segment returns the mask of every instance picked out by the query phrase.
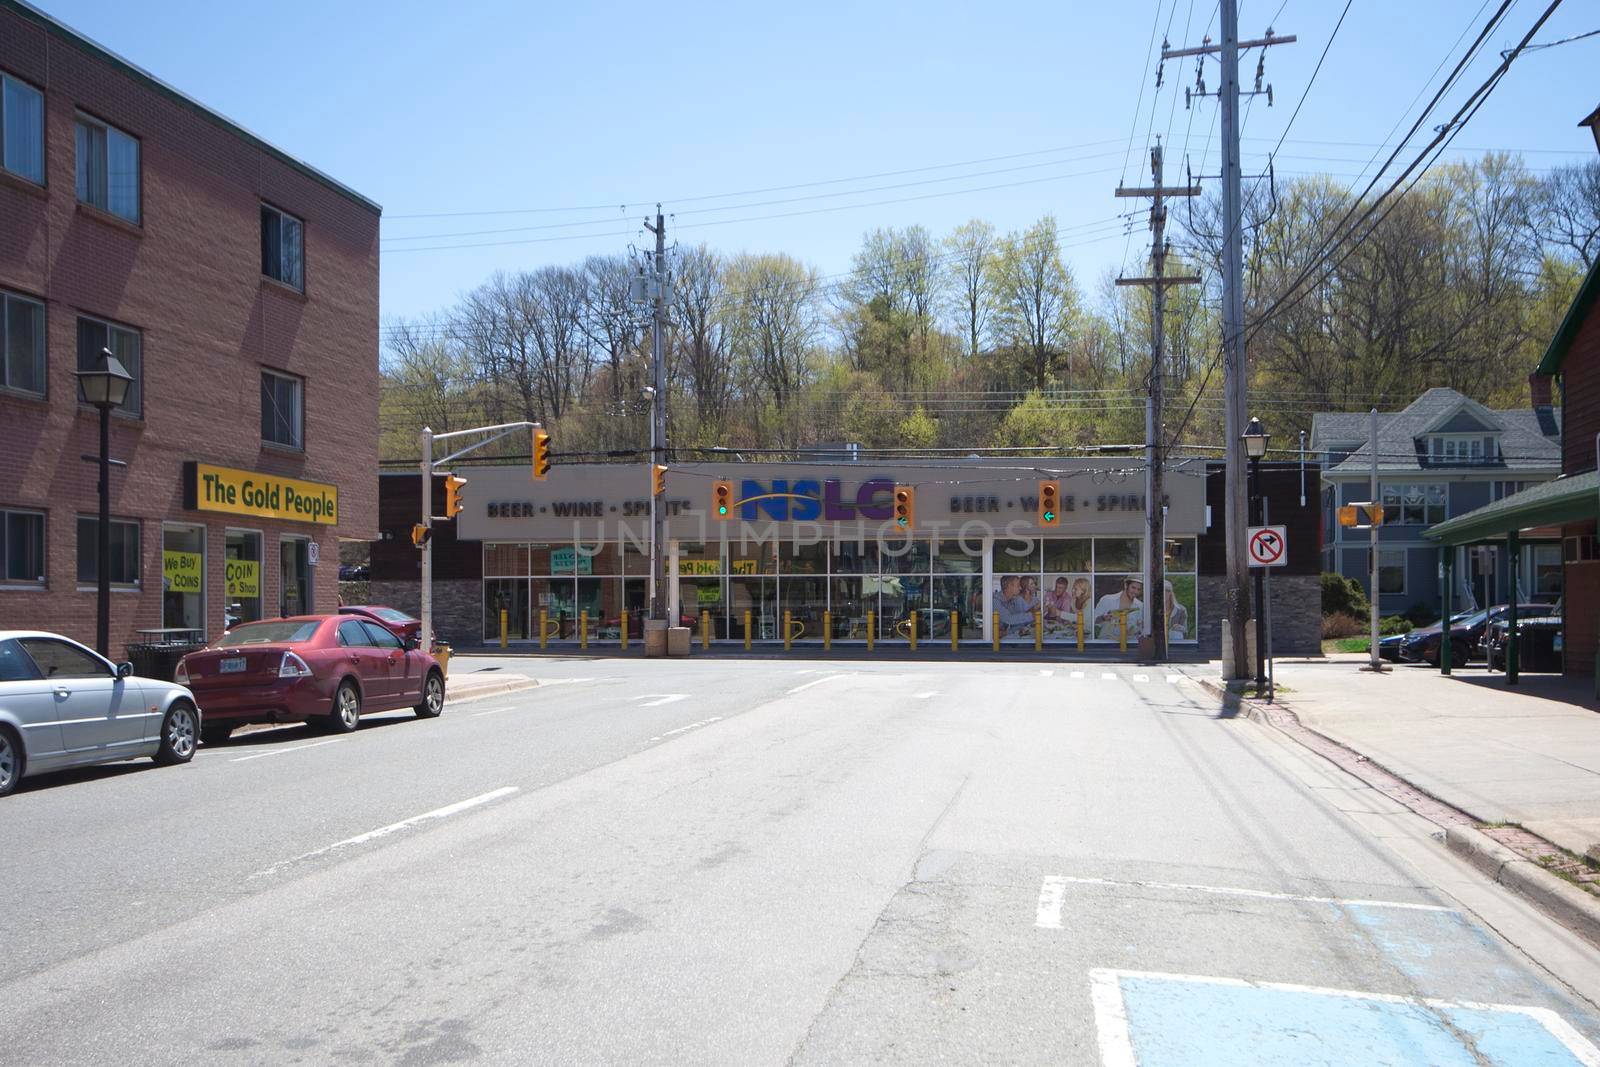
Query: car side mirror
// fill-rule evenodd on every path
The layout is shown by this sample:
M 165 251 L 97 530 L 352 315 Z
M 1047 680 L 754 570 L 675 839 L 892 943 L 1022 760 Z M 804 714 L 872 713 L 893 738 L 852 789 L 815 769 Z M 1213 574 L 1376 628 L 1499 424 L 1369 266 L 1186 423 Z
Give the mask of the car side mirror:
M 131 677 L 134 673 L 134 667 L 132 663 L 125 661 L 116 665 L 116 677 L 119 679 L 125 679 Z
M 420 636 L 412 635 L 405 640 L 405 645 L 408 650 L 414 650 L 420 648 L 421 644 Z

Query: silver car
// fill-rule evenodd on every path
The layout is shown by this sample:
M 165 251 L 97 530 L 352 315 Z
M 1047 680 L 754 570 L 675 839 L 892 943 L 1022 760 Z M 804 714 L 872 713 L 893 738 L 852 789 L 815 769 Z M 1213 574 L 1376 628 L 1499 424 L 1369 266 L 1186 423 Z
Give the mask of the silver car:
M 180 685 L 133 676 L 131 663 L 115 664 L 68 638 L 45 632 L 0 630 L 0 797 L 11 792 L 23 776 L 67 768 L 150 756 L 159 764 L 186 763 L 193 757 L 200 730 L 200 713 L 190 690 Z

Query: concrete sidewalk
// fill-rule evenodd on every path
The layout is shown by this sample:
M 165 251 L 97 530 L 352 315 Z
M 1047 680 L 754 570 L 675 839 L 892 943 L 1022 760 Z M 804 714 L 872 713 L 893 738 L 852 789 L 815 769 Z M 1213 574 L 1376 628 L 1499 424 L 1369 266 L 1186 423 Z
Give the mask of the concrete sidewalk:
M 1514 822 L 1576 854 L 1600 858 L 1600 715 L 1596 712 L 1591 679 L 1525 674 L 1517 687 L 1506 687 L 1504 676 L 1474 666 L 1446 678 L 1430 667 L 1402 665 L 1379 676 L 1362 670 L 1366 656 L 1278 662 L 1275 678 L 1283 688 L 1278 702 L 1294 712 L 1302 724 L 1345 745 L 1420 788 L 1485 823 Z

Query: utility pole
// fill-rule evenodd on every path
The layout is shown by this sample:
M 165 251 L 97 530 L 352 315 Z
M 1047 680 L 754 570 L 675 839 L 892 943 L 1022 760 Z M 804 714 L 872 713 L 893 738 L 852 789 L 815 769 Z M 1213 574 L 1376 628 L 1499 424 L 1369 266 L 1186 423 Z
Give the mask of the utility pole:
M 665 464 L 665 404 L 666 400 L 663 346 L 667 284 L 665 262 L 665 234 L 664 219 L 658 203 L 654 227 L 647 222 L 646 226 L 655 236 L 653 293 L 652 354 L 653 382 L 651 424 L 651 464 Z M 651 503 L 650 615 L 653 620 L 667 620 L 665 604 L 667 582 L 664 572 L 664 517 L 660 498 L 652 492 Z
M 1164 498 L 1165 431 L 1163 422 L 1164 326 L 1166 286 L 1201 282 L 1197 275 L 1166 277 L 1164 264 L 1169 251 L 1164 234 L 1167 210 L 1164 200 L 1168 196 L 1196 196 L 1199 192 L 1198 186 L 1164 187 L 1163 182 L 1163 151 L 1159 141 L 1151 149 L 1151 169 L 1154 186 L 1147 188 L 1117 188 L 1116 197 L 1152 197 L 1150 225 L 1153 234 L 1150 277 L 1118 278 L 1116 284 L 1146 286 L 1152 289 L 1151 360 L 1147 406 L 1146 483 L 1146 516 L 1147 538 L 1144 604 L 1141 627 L 1141 657 L 1157 663 L 1166 660 L 1167 633 L 1164 590 L 1165 511 Z
M 1379 468 L 1378 411 L 1375 406 L 1369 412 L 1370 499 L 1376 512 L 1371 518 L 1369 534 L 1369 649 L 1370 669 L 1375 672 L 1382 670 L 1379 648 L 1380 611 L 1379 576 L 1379 518 L 1383 513 L 1383 502 L 1380 495 Z M 1448 630 L 1448 619 L 1444 627 Z
M 1238 40 L 1238 0 L 1220 0 L 1222 42 L 1183 49 L 1162 48 L 1162 60 L 1196 55 L 1203 66 L 1205 55 L 1217 55 L 1221 70 L 1219 95 L 1223 162 L 1221 178 L 1224 221 L 1222 277 L 1222 318 L 1225 403 L 1225 529 L 1227 586 L 1226 605 L 1231 645 L 1231 665 L 1224 663 L 1224 677 L 1247 678 L 1253 672 L 1247 646 L 1251 608 L 1250 583 L 1246 541 L 1248 520 L 1243 433 L 1246 421 L 1246 372 L 1242 278 L 1242 225 L 1238 59 L 1240 50 L 1294 42 L 1294 35 L 1276 36 L 1269 26 L 1264 38 L 1242 42 Z M 1266 93 L 1271 104 L 1271 87 L 1262 90 L 1263 66 L 1258 66 L 1255 93 Z

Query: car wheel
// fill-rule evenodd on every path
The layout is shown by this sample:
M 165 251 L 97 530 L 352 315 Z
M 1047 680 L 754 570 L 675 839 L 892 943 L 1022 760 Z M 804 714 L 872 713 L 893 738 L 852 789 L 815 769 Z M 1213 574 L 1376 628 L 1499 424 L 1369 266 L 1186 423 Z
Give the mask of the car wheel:
M 155 762 L 164 765 L 187 763 L 192 759 L 196 748 L 198 731 L 197 713 L 189 702 L 180 700 L 173 703 L 163 720 L 159 745 L 154 757 Z
M 7 795 L 13 791 L 21 777 L 23 768 L 23 755 L 20 742 L 9 728 L 0 727 L 0 797 Z
M 444 684 L 441 675 L 436 671 L 430 671 L 424 684 L 422 700 L 413 710 L 418 718 L 432 718 L 441 715 L 444 702 Z
M 201 729 L 201 739 L 207 745 L 220 745 L 226 742 L 230 737 L 235 728 L 235 724 L 227 722 L 203 722 Z
M 341 683 L 334 698 L 333 708 L 328 717 L 328 727 L 335 732 L 344 733 L 354 732 L 359 724 L 361 705 L 360 695 L 354 683 L 347 681 Z

